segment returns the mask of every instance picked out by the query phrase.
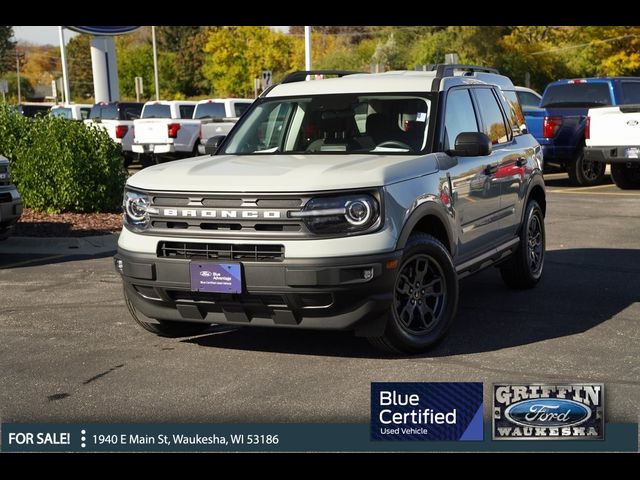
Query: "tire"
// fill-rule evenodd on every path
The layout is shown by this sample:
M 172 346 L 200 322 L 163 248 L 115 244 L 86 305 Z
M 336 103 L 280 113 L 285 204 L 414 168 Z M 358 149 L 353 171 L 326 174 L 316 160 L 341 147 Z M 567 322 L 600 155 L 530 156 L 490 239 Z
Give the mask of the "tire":
M 567 164 L 567 170 L 570 181 L 573 185 L 582 186 L 593 186 L 603 183 L 605 177 L 606 163 L 585 159 L 583 150 L 581 147 L 575 158 Z
M 367 338 L 374 347 L 387 352 L 416 354 L 427 351 L 441 341 L 447 332 L 456 314 L 458 299 L 458 279 L 449 252 L 435 237 L 422 233 L 414 233 L 409 238 L 395 279 L 392 306 L 388 316 L 383 336 Z
M 520 236 L 520 244 L 512 257 L 500 266 L 501 277 L 508 287 L 516 289 L 526 289 L 534 287 L 540 280 L 544 266 L 545 248 L 545 238 L 544 215 L 538 203 L 534 200 L 530 200 L 527 205 Z
M 181 322 L 161 320 L 157 320 L 158 323 L 154 323 L 145 321 L 146 316 L 137 311 L 125 289 L 125 302 L 130 313 L 136 323 L 145 330 L 162 337 L 174 338 L 192 336 L 200 334 L 206 331 L 210 326 L 210 324 L 193 322 Z
M 640 189 L 640 167 L 629 167 L 625 164 L 621 163 L 611 163 L 611 176 L 613 181 L 617 187 L 624 190 L 633 189 Z

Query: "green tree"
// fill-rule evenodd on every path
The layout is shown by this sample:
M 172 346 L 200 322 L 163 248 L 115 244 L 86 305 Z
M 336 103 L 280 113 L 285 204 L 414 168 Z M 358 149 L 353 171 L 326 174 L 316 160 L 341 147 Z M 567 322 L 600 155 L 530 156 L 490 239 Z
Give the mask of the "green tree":
M 214 87 L 216 93 L 221 95 L 252 96 L 254 78 L 259 77 L 262 70 L 269 70 L 273 71 L 275 81 L 285 73 L 296 66 L 294 59 L 294 41 L 290 36 L 274 31 L 264 26 L 241 26 L 239 27 L 222 27 L 209 33 L 207 42 L 204 50 L 208 54 L 203 67 L 203 73 Z
M 69 41 L 66 48 L 68 67 L 70 95 L 75 101 L 85 101 L 94 95 L 92 66 L 90 45 L 91 41 L 91 36 L 85 34 L 81 34 L 74 37 Z
M 143 78 L 144 99 L 155 98 L 155 90 L 152 46 L 148 43 L 142 43 L 119 41 L 116 45 L 119 81 L 121 96 L 131 99 L 135 99 L 135 77 L 139 76 Z M 176 54 L 171 52 L 159 52 L 158 57 L 158 64 L 161 99 L 170 99 L 182 97 L 176 86 L 176 72 L 175 68 Z
M 204 48 L 208 37 L 209 27 L 193 26 L 161 26 L 156 29 L 159 49 L 163 52 L 170 52 L 175 54 L 175 90 L 186 96 L 195 96 L 209 93 L 210 87 L 202 72 L 202 67 L 205 59 Z
M 15 41 L 12 40 L 13 34 L 13 26 L 0 26 L 0 74 L 13 69 L 15 65 Z

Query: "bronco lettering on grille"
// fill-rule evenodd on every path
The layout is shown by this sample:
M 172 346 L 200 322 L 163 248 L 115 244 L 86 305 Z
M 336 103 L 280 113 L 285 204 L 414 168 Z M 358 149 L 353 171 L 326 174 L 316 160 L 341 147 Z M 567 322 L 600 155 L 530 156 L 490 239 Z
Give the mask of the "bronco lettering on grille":
M 162 209 L 161 211 L 163 216 L 182 217 L 218 218 L 224 219 L 229 218 L 256 219 L 281 219 L 281 212 L 276 210 L 215 210 L 193 209 Z

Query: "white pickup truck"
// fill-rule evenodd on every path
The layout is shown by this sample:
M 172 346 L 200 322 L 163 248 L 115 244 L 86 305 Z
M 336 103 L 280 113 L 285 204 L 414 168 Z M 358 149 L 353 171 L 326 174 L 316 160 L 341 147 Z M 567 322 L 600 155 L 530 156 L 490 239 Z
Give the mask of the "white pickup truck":
M 200 141 L 198 149 L 200 154 L 205 154 L 204 146 L 209 138 L 219 135 L 227 135 L 241 116 L 249 107 L 254 101 L 250 99 L 227 98 L 229 99 L 211 99 L 198 102 L 195 109 L 193 118 L 201 120 Z
M 613 107 L 593 108 L 589 110 L 585 132 L 585 140 L 586 146 L 584 150 L 585 159 L 610 163 L 611 167 L 611 176 L 615 184 L 622 189 L 640 189 L 640 105 L 622 105 Z
M 141 115 L 143 104 L 135 102 L 101 102 L 96 104 L 92 107 L 87 120 L 85 120 L 85 124 L 91 126 L 104 129 L 115 142 L 121 146 L 126 166 L 136 159 L 137 155 L 133 153 L 132 148 L 134 137 L 134 120 L 139 119 Z
M 197 148 L 199 141 L 201 121 L 192 119 L 197 101 L 150 101 L 145 104 L 142 111 L 141 119 L 134 121 L 134 142 L 132 148 L 133 152 L 140 153 L 146 158 L 150 157 L 155 159 L 156 163 L 165 159 L 195 156 L 199 153 Z

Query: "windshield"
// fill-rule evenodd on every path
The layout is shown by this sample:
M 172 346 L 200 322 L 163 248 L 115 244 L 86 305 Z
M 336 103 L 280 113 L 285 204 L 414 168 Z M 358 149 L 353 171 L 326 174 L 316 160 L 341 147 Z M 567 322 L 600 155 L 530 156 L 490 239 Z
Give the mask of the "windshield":
M 611 105 L 611 100 L 608 83 L 583 83 L 561 84 L 548 87 L 541 102 L 541 107 L 567 107 L 586 108 L 590 107 Z
M 266 99 L 249 112 L 247 116 L 230 137 L 221 153 L 232 154 L 263 154 L 286 153 L 323 154 L 332 153 L 397 153 L 414 154 L 424 150 L 427 140 L 430 99 L 423 96 L 371 94 L 340 94 L 309 97 Z
M 142 118 L 171 118 L 171 111 L 169 105 L 159 104 L 148 104 L 144 106 L 142 113 Z
M 53 116 L 62 118 L 67 119 L 72 119 L 72 113 L 71 108 L 57 107 L 59 108 L 52 108 L 51 111 L 51 115 Z

